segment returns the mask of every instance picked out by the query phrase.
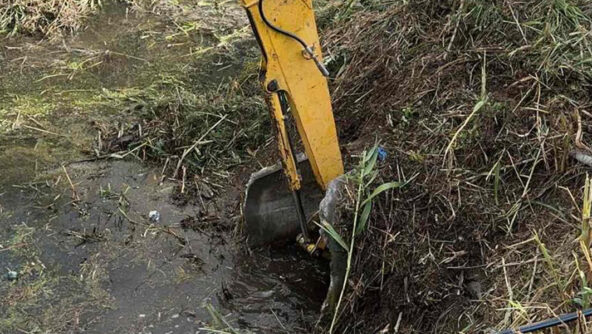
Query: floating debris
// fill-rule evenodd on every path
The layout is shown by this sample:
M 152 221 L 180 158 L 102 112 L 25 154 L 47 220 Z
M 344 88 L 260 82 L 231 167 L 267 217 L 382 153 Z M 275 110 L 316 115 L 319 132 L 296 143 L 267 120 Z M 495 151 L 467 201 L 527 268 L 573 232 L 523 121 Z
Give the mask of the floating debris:
M 200 191 L 200 195 L 205 199 L 210 199 L 214 197 L 214 192 L 210 186 L 209 186 L 203 182 L 202 181 L 199 185 Z
M 13 281 L 17 280 L 19 275 L 18 272 L 10 270 L 5 274 L 5 278 L 9 281 Z
M 154 210 L 152 211 L 150 211 L 148 216 L 150 221 L 153 223 L 158 223 L 160 220 L 160 213 L 158 211 Z

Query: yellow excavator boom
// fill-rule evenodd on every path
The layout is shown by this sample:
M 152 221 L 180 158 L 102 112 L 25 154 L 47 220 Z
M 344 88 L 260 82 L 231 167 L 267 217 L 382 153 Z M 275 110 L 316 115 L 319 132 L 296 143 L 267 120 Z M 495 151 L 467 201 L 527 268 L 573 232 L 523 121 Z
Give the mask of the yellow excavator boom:
M 322 64 L 321 49 L 311 0 L 241 0 L 242 5 L 246 8 L 252 27 L 263 53 L 261 82 L 266 91 L 271 115 L 277 129 L 278 142 L 285 173 L 289 179 L 291 190 L 300 190 L 300 182 L 293 150 L 285 122 L 285 108 L 281 105 L 286 102 L 295 121 L 297 128 L 316 180 L 324 190 L 329 182 L 343 173 L 343 166 L 326 77 L 327 73 Z

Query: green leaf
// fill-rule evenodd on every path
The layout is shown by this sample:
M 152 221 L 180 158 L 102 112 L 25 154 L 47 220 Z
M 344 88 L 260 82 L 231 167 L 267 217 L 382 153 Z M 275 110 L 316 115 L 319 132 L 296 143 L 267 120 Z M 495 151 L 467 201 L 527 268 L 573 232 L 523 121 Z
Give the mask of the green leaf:
M 416 178 L 419 174 L 417 173 L 407 180 L 408 181 L 402 182 L 392 182 L 383 184 L 377 187 L 372 194 L 361 203 L 362 206 L 366 204 L 368 202 L 372 201 L 372 199 L 380 194 L 385 191 L 394 188 L 401 188 L 405 186 Z
M 377 148 L 377 145 L 376 145 L 373 147 L 368 151 L 365 150 L 363 153 L 363 157 L 362 162 L 364 165 L 369 161 L 372 156 L 374 152 Z
M 368 154 L 368 158 L 364 163 L 364 168 L 363 175 L 365 176 L 370 174 L 374 168 L 376 164 L 378 157 L 378 147 L 379 146 L 375 145 Z
M 475 113 L 485 106 L 486 102 L 487 104 L 487 99 L 482 99 L 484 100 L 481 100 L 474 106 L 473 113 Z
M 361 162 L 364 164 L 368 163 L 373 156 L 373 155 L 377 155 L 378 151 L 378 143 L 376 143 L 368 150 L 364 150 L 362 156 L 363 156 Z
M 356 228 L 356 234 L 358 234 L 364 231 L 366 227 L 368 219 L 372 209 L 372 202 L 368 202 L 364 207 L 360 216 L 359 221 Z
M 377 170 L 375 171 L 373 171 L 372 174 L 367 182 L 365 183 L 364 188 L 365 188 L 369 187 L 379 174 L 379 171 Z
M 376 188 L 371 195 L 362 202 L 362 205 L 366 205 L 367 203 L 373 201 L 371 200 L 380 194 L 390 189 L 403 187 L 404 183 L 398 182 L 390 182 L 381 185 Z
M 572 299 L 572 301 L 576 304 L 583 307 L 584 305 L 584 303 L 582 299 L 580 298 L 576 298 L 578 297 Z
M 316 222 L 313 222 L 332 237 L 331 238 L 335 240 L 342 248 L 348 252 L 349 252 L 349 248 L 348 246 L 339 233 L 335 230 L 333 226 L 325 221 L 321 221 L 323 222 L 320 224 Z

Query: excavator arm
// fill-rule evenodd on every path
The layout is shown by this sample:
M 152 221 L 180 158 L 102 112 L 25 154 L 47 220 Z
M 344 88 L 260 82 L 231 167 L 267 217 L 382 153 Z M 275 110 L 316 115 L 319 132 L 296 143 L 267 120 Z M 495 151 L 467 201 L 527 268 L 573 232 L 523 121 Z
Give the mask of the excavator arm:
M 343 174 L 343 166 L 327 82 L 328 73 L 323 64 L 320 44 L 311 0 L 240 0 L 247 13 L 252 28 L 263 55 L 261 66 L 260 80 L 265 91 L 266 99 L 275 129 L 284 173 L 288 180 L 288 186 L 292 198 L 289 203 L 284 197 L 285 193 L 281 193 L 276 189 L 278 178 L 269 176 L 277 170 L 268 170 L 254 175 L 249 183 L 245 205 L 246 222 L 249 234 L 254 235 L 252 244 L 264 243 L 271 240 L 274 228 L 280 229 L 284 226 L 292 226 L 293 216 L 297 217 L 302 234 L 307 237 L 306 222 L 310 215 L 309 208 L 319 204 L 303 198 L 302 193 L 309 193 L 301 188 L 311 186 L 311 182 L 305 179 L 305 173 L 299 169 L 309 169 L 321 190 L 325 190 L 330 181 Z M 295 150 L 287 124 L 288 114 L 291 114 L 309 162 L 299 162 Z
M 328 73 L 322 64 L 321 50 L 311 0 L 288 0 L 284 1 L 272 0 L 241 0 L 247 11 L 253 29 L 263 53 L 261 81 L 266 93 L 271 115 L 276 127 L 282 160 L 292 189 L 299 189 L 299 182 L 292 150 L 282 112 L 282 95 L 285 95 L 309 160 L 317 181 L 324 189 L 331 180 L 344 173 L 326 77 Z M 312 55 L 307 51 L 301 41 L 311 50 Z

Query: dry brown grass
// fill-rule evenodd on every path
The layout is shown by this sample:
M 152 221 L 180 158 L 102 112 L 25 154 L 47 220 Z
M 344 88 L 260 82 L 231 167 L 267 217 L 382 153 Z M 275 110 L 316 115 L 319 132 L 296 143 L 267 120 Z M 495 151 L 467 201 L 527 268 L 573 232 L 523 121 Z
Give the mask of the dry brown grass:
M 87 17 L 101 6 L 101 0 L 0 0 L 0 33 L 12 35 L 17 34 L 39 34 L 48 35 L 63 30 L 72 32 L 81 28 L 84 21 Z
M 352 275 L 338 332 L 364 333 L 397 328 L 399 332 L 476 332 L 491 328 L 512 327 L 577 309 L 588 304 L 587 278 L 591 274 L 580 246 L 582 193 L 587 167 L 569 157 L 578 149 L 590 154 L 587 143 L 592 125 L 590 93 L 592 66 L 592 5 L 586 1 L 549 0 L 532 2 L 464 0 L 448 1 L 372 1 L 328 8 L 321 17 L 330 64 L 336 76 L 333 91 L 341 135 L 348 151 L 358 151 L 378 137 L 390 153 L 389 161 L 381 166 L 383 180 L 405 180 L 416 173 L 420 174 L 406 189 L 391 191 L 376 204 L 368 232 L 358 240 Z

